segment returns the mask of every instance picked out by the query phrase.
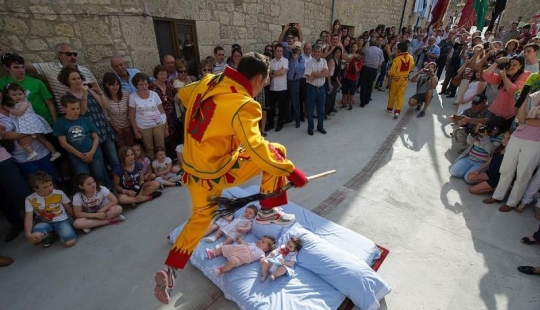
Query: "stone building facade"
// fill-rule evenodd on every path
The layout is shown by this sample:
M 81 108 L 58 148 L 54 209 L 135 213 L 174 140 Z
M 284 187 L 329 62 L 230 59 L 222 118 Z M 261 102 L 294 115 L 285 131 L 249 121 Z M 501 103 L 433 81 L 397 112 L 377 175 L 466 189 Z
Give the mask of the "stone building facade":
M 169 49 L 180 49 L 189 46 L 188 41 L 193 41 L 196 54 L 203 58 L 211 54 L 216 45 L 223 45 L 228 53 L 231 43 L 239 43 L 247 51 L 262 51 L 264 46 L 276 39 L 281 31 L 281 25 L 292 22 L 300 23 L 306 40 L 313 42 L 321 30 L 330 28 L 334 10 L 335 18 L 342 19 L 342 24 L 355 27 L 355 36 L 362 30 L 368 30 L 380 24 L 399 26 L 404 0 L 383 0 L 375 2 L 360 0 L 334 0 L 335 11 L 332 0 L 183 0 L 176 1 L 162 0 L 0 0 L 0 30 L 0 52 L 15 52 L 34 62 L 55 60 L 54 47 L 59 42 L 69 43 L 79 53 L 79 62 L 89 67 L 98 77 L 110 70 L 108 60 L 109 56 L 120 55 L 133 66 L 150 73 L 153 67 L 160 62 L 160 54 Z M 408 8 L 405 15 L 405 21 L 412 9 Z M 176 36 L 175 32 L 182 32 L 183 38 Z
M 502 16 L 500 24 L 501 26 L 504 25 L 506 30 L 510 28 L 512 22 L 517 21 L 519 16 L 522 16 L 524 22 L 529 22 L 529 19 L 536 13 L 540 12 L 540 2 L 533 0 L 509 0 L 506 8 Z

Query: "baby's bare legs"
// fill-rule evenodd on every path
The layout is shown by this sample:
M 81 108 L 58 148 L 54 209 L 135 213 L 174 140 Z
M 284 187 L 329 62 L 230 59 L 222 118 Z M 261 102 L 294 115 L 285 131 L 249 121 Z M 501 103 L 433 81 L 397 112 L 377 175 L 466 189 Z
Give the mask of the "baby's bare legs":
M 212 223 L 208 228 L 205 233 L 204 236 L 208 235 L 213 232 L 217 229 L 218 229 L 218 225 L 216 223 Z
M 231 237 L 228 237 L 224 240 L 223 245 L 225 245 L 232 244 L 234 241 Z M 217 238 L 219 238 L 218 236 Z
M 34 139 L 30 136 L 26 137 L 25 137 L 18 139 L 17 140 L 18 144 L 29 154 L 33 152 L 33 150 L 31 146 L 31 141 Z M 29 138 L 31 139 L 28 139 Z
M 234 263 L 235 262 L 232 262 L 228 260 L 227 262 L 221 269 L 222 272 L 220 273 L 224 273 L 227 272 L 236 267 Z
M 281 276 L 285 274 L 286 272 L 286 268 L 283 266 L 279 266 L 276 270 L 270 277 L 272 281 Z
M 261 264 L 261 271 L 262 275 L 260 279 L 261 282 L 264 282 L 266 279 L 268 274 L 268 270 L 269 270 L 272 264 L 265 258 L 263 258 L 260 260 Z

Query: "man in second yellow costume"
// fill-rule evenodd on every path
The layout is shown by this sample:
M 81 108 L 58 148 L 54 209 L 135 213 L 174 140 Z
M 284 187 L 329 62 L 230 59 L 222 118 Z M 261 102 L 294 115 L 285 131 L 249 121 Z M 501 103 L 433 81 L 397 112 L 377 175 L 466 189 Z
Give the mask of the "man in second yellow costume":
M 408 84 L 408 78 L 410 73 L 414 68 L 414 58 L 407 52 L 408 48 L 408 43 L 402 42 L 398 44 L 399 54 L 392 60 L 392 65 L 387 74 L 390 80 L 389 98 L 386 110 L 390 113 L 394 112 L 394 118 L 397 119 L 401 111 L 404 99 L 406 88 Z
M 296 168 L 292 162 L 286 158 L 286 149 L 281 145 L 267 142 L 261 135 L 258 124 L 262 115 L 261 105 L 253 99 L 268 82 L 268 61 L 265 56 L 257 53 L 247 53 L 242 58 L 236 71 L 228 66 L 220 75 L 208 75 L 198 82 L 186 86 L 179 91 L 178 96 L 186 110 L 184 129 L 184 140 L 182 180 L 190 192 L 192 200 L 192 214 L 174 244 L 165 262 L 166 266 L 155 274 L 156 285 L 153 293 L 159 301 L 168 304 L 170 299 L 169 291 L 173 288 L 176 276 L 175 270 L 184 268 L 197 245 L 210 225 L 217 207 L 208 207 L 208 197 L 221 196 L 223 189 L 239 185 L 262 173 L 260 192 L 265 193 L 278 192 L 289 181 L 298 187 L 304 186 L 308 181 L 303 172 Z M 295 220 L 294 215 L 284 213 L 277 207 L 287 203 L 286 191 L 280 194 L 260 201 L 261 209 L 257 214 L 256 221 L 261 224 L 273 224 L 287 225 Z

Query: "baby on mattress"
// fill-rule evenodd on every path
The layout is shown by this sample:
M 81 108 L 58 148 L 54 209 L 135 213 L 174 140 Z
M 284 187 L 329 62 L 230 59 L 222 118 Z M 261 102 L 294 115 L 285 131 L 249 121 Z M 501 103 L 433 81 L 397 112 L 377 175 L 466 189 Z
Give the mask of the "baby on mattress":
M 300 238 L 293 236 L 286 243 L 269 253 L 269 255 L 260 259 L 262 276 L 261 276 L 260 280 L 264 282 L 269 274 L 272 281 L 285 274 L 291 278 L 294 274 L 294 270 L 293 268 L 296 263 L 298 251 L 302 248 L 302 241 Z
M 202 240 L 212 243 L 225 234 L 226 238 L 222 245 L 232 244 L 237 238 L 242 238 L 251 230 L 252 226 L 252 222 L 254 218 L 258 211 L 257 207 L 254 205 L 249 205 L 241 218 L 234 219 L 231 221 L 227 222 L 227 219 L 219 219 L 220 223 L 216 221 L 215 225 L 220 227 L 217 231 L 213 236 L 206 237 Z

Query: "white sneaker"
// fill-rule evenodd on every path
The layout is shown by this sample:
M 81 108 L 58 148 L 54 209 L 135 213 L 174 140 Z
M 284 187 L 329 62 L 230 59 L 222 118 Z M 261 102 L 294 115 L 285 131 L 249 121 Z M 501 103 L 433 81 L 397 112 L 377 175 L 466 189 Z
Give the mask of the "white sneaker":
M 394 113 L 394 114 L 393 118 L 396 119 L 398 119 L 399 115 L 399 113 Z
M 266 225 L 272 223 L 280 225 L 289 225 L 295 221 L 295 214 L 290 214 L 284 213 L 281 208 L 273 208 L 268 210 L 260 209 L 257 214 L 256 220 L 258 224 Z
M 51 162 L 54 161 L 60 157 L 61 157 L 61 153 L 59 152 L 54 152 L 56 153 L 52 154 L 50 160 Z
M 208 243 L 212 243 L 216 241 L 216 237 L 214 236 L 209 236 L 204 238 L 203 237 L 203 241 L 207 242 Z
M 88 229 L 83 229 L 83 232 L 87 233 L 86 234 L 90 233 L 92 229 L 90 228 L 86 228 Z
M 35 160 L 38 156 L 38 153 L 34 151 L 28 155 L 26 159 L 26 161 L 31 161 Z

